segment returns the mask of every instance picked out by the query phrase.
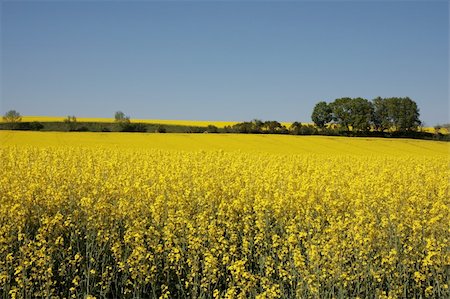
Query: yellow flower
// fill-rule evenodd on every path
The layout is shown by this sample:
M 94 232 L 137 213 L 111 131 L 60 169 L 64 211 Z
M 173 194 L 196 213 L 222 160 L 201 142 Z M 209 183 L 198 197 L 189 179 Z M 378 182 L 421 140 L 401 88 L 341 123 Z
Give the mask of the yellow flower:
M 302 136 L 209 134 L 153 134 L 17 132 L 0 131 L 0 285 L 5 287 L 7 297 L 108 297 L 258 298 L 341 296 L 368 294 L 381 298 L 400 298 L 406 293 L 413 297 L 448 297 L 449 232 L 450 208 L 448 197 L 450 193 L 448 144 L 422 140 L 345 138 Z

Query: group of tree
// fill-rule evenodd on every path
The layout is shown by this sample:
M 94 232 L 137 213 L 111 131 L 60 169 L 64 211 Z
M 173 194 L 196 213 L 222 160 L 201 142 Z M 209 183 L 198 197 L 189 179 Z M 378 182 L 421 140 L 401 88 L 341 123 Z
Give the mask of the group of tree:
M 416 131 L 421 124 L 419 117 L 419 109 L 416 103 L 408 97 L 398 97 L 384 98 L 378 97 L 371 101 L 363 98 L 350 98 L 346 97 L 337 99 L 330 103 L 322 101 L 316 104 L 311 117 L 313 121 L 319 128 L 323 128 L 328 124 L 333 123 L 338 125 L 348 131 L 368 131 L 373 130 L 383 132 L 387 130 L 403 132 Z
M 279 122 L 274 120 L 263 121 L 259 119 L 254 119 L 251 121 L 247 121 L 238 123 L 231 126 L 224 126 L 224 133 L 235 133 L 258 134 L 282 134 L 305 135 L 325 134 L 329 134 L 335 135 L 327 129 L 320 131 L 315 126 L 308 124 L 303 124 L 300 122 L 294 122 L 288 127 L 287 127 Z
M 248 121 L 235 124 L 231 126 L 225 126 L 224 128 L 225 132 L 246 133 L 263 133 L 282 134 L 288 133 L 288 129 L 283 125 L 277 121 L 272 120 L 268 121 L 263 121 L 259 119 L 253 119 L 252 121 Z
M 311 115 L 314 125 L 297 122 L 293 122 L 288 128 L 279 122 L 274 120 L 263 121 L 259 119 L 237 123 L 220 129 L 213 125 L 206 127 L 198 127 L 176 126 L 170 128 L 170 132 L 201 133 L 222 133 L 284 134 L 303 135 L 334 135 L 357 136 L 396 137 L 405 137 L 448 140 L 450 135 L 440 133 L 442 128 L 450 130 L 449 124 L 435 126 L 434 134 L 417 130 L 421 124 L 418 106 L 414 101 L 407 97 L 376 98 L 371 101 L 363 98 L 352 98 L 346 97 L 337 99 L 329 103 L 322 101 L 316 104 Z M 92 131 L 108 132 L 112 131 L 133 132 L 156 132 L 163 133 L 167 132 L 166 127 L 160 124 L 147 124 L 135 122 L 131 122 L 130 117 L 121 111 L 117 111 L 114 115 L 114 123 L 89 123 L 85 122 L 79 123 L 74 115 L 68 116 L 63 121 L 63 125 L 45 123 L 45 130 Z M 0 129 L 33 130 L 40 130 L 44 128 L 44 124 L 37 122 L 21 122 L 22 118 L 19 112 L 10 109 L 3 117 L 4 123 L 0 125 Z

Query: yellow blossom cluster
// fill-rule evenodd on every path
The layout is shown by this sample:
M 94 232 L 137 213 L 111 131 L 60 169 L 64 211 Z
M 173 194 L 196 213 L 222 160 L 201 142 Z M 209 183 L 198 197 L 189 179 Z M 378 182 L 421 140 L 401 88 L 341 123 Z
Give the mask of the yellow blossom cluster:
M 426 155 L 352 154 L 349 148 L 345 154 L 286 153 L 209 150 L 162 149 L 138 147 L 90 146 L 80 143 L 53 146 L 9 145 L 0 148 L 0 298 L 343 298 L 449 298 L 450 237 L 449 158 L 446 154 Z M 295 138 L 285 135 L 286 147 Z M 224 141 L 232 135 L 223 135 Z
M 196 120 L 182 120 L 142 119 L 136 119 L 132 118 L 130 122 L 141 123 L 159 124 L 168 125 L 197 126 L 201 126 L 206 127 L 209 125 L 214 125 L 220 128 L 227 126 L 231 126 L 239 122 L 231 121 L 218 121 Z M 22 122 L 61 122 L 68 116 L 22 116 Z M 96 118 L 82 117 L 78 117 L 75 119 L 79 122 L 96 122 L 100 123 L 115 122 L 115 118 Z M 289 126 L 290 123 L 283 122 L 283 125 Z M 0 118 L 0 123 L 5 121 L 1 118 Z

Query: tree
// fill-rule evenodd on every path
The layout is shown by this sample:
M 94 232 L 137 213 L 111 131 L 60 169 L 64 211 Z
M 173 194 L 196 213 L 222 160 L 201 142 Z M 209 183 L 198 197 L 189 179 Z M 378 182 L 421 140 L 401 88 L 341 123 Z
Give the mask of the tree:
M 11 110 L 7 112 L 6 112 L 3 117 L 3 120 L 8 123 L 14 124 L 20 122 L 21 122 L 22 118 L 20 114 L 20 113 L 15 110 Z
M 75 116 L 69 116 L 71 115 L 67 116 L 68 117 L 64 119 L 64 123 L 66 123 L 68 127 L 68 130 L 71 131 L 75 130 L 76 126 L 77 120 Z
M 118 123 L 128 123 L 130 122 L 130 118 L 129 116 L 125 116 L 125 114 L 121 111 L 117 111 L 115 114 L 115 121 Z
M 125 116 L 125 115 L 122 111 L 118 111 L 116 112 L 115 113 L 115 121 L 119 126 L 119 130 L 129 132 L 133 132 L 135 131 L 135 127 L 130 123 L 130 119 L 129 116 Z
M 218 127 L 214 125 L 208 125 L 207 128 L 206 132 L 211 133 L 218 133 Z
M 322 128 L 328 123 L 332 121 L 332 112 L 331 108 L 326 102 L 322 101 L 315 105 L 311 118 L 314 123 L 319 127 Z
M 420 115 L 418 107 L 416 103 L 408 97 L 403 98 L 398 98 L 397 100 L 399 105 L 398 106 L 399 109 L 395 123 L 397 130 L 404 131 L 416 131 L 421 122 L 419 118 Z
M 155 131 L 157 133 L 166 133 L 166 128 L 164 126 L 160 125 L 159 124 Z
M 408 97 L 401 98 L 395 97 L 383 99 L 387 108 L 387 115 L 385 115 L 384 123 L 389 124 L 389 127 L 394 129 L 398 131 L 416 131 L 421 122 L 419 118 L 420 115 L 418 107 L 416 103 Z
M 254 132 L 261 132 L 264 125 L 264 122 L 262 120 L 258 119 L 254 119 L 251 121 L 251 125 L 252 129 L 250 129 Z
M 263 124 L 262 128 L 266 131 L 270 133 L 275 133 L 283 131 L 283 126 L 277 121 L 265 121 Z
M 254 129 L 254 124 L 251 122 L 243 122 L 235 124 L 232 126 L 232 130 L 239 133 L 256 133 L 256 131 Z
M 350 131 L 350 129 L 357 131 L 365 131 L 370 130 L 373 114 L 373 104 L 367 100 L 362 98 L 340 98 L 331 103 L 330 105 L 332 112 L 333 120 Z
M 298 122 L 296 121 L 294 122 L 290 125 L 289 130 L 292 134 L 294 134 L 298 135 L 301 127 L 302 127 L 302 126 L 301 122 Z
M 387 101 L 379 96 L 372 101 L 373 105 L 374 112 L 373 113 L 373 124 L 376 130 L 380 131 L 384 131 L 385 130 L 393 127 L 393 122 L 390 116 L 389 110 L 390 112 L 390 110 L 388 101 Z
M 64 119 L 64 122 L 67 123 L 76 123 L 77 121 L 76 117 L 74 116 L 66 116 L 68 117 Z
M 351 100 L 351 120 L 352 130 L 359 131 L 370 131 L 373 115 L 374 110 L 373 105 L 370 101 L 362 98 L 356 98 Z
M 332 111 L 332 118 L 335 122 L 344 127 L 349 131 L 352 124 L 352 114 L 351 103 L 352 99 L 347 97 L 343 98 L 336 99 L 336 100 L 329 104 Z

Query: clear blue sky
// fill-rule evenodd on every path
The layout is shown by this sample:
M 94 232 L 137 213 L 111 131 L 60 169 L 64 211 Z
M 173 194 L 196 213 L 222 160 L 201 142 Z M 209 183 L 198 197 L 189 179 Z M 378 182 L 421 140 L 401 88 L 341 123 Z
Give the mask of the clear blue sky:
M 254 119 L 309 122 L 314 104 L 321 100 L 330 101 L 340 97 L 373 97 L 408 96 L 418 103 L 423 121 L 428 125 L 449 122 L 449 5 L 447 1 L 362 1 L 300 2 L 251 1 L 151 2 L 83 1 L 15 2 L 3 1 L 1 5 L 1 114 L 13 108 L 23 115 L 75 115 L 79 117 L 113 117 L 114 111 L 121 110 L 133 118 L 212 120 L 240 121 Z

